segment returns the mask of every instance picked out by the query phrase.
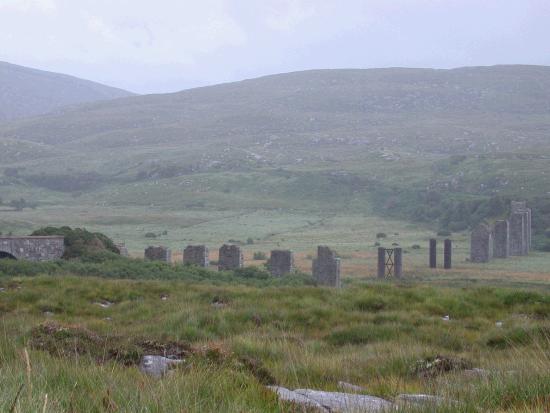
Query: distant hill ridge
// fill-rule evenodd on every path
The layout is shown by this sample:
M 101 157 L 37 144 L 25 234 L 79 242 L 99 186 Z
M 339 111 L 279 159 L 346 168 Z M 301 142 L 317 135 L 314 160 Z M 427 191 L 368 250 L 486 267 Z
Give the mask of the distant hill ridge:
M 69 105 L 109 100 L 124 97 L 133 96 L 133 93 L 86 80 L 67 75 L 33 69 L 4 62 L 0 62 L 0 121 L 15 119 L 46 114 Z
M 178 93 L 138 96 L 125 99 L 91 103 L 39 118 L 13 123 L 0 130 L 1 136 L 56 145 L 69 143 L 117 147 L 131 145 L 180 145 L 191 141 L 208 142 L 230 142 L 234 145 L 276 137 L 296 143 L 305 137 L 316 136 L 325 139 L 357 137 L 368 139 L 386 138 L 418 150 L 455 150 L 463 151 L 472 148 L 476 151 L 515 150 L 518 146 L 535 147 L 541 144 L 548 146 L 547 137 L 550 130 L 550 67 L 511 65 L 505 66 L 459 68 L 450 70 L 393 68 L 369 69 L 316 70 L 267 76 L 255 79 L 187 90 Z

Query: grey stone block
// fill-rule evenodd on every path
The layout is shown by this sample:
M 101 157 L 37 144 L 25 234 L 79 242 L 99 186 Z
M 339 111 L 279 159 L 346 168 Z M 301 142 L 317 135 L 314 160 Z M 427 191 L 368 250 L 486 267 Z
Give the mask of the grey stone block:
M 218 267 L 219 271 L 242 269 L 244 261 L 242 252 L 240 247 L 235 245 L 230 245 L 224 244 L 219 250 L 219 254 Z
M 37 262 L 46 261 L 50 261 L 62 258 L 65 250 L 64 241 L 64 237 L 60 236 L 40 236 L 18 237 L 9 236 L 7 237 L 0 237 L 0 259 L 7 258 Z
M 513 212 L 510 217 L 509 230 L 510 241 L 509 254 L 513 256 L 517 256 L 526 255 L 527 250 L 526 229 L 528 222 L 528 217 L 527 212 Z
M 271 253 L 270 258 L 268 263 L 268 267 L 271 274 L 275 277 L 280 277 L 293 272 L 294 270 L 294 256 L 292 251 L 288 250 L 272 250 Z
M 472 231 L 471 236 L 471 245 L 470 258 L 471 262 L 476 263 L 485 263 L 489 262 L 492 258 L 493 254 L 493 239 L 492 232 L 488 225 L 484 224 L 480 224 Z
M 509 222 L 506 220 L 500 220 L 495 222 L 494 227 L 494 252 L 493 256 L 496 258 L 507 258 L 510 253 L 510 235 Z
M 144 256 L 146 260 L 155 261 L 160 261 L 170 263 L 171 261 L 171 251 L 169 248 L 162 246 L 151 246 L 145 249 Z
M 429 242 L 429 267 L 433 269 L 438 267 L 437 266 L 437 240 L 435 239 L 430 239 Z
M 448 270 L 452 268 L 452 240 L 450 239 L 445 239 L 444 242 L 444 269 Z
M 189 245 L 184 249 L 183 254 L 183 262 L 186 264 L 190 264 L 205 268 L 209 267 L 209 251 L 207 247 L 203 245 Z
M 336 257 L 336 254 L 328 247 L 319 245 L 318 250 L 317 258 L 313 260 L 312 273 L 313 271 L 313 277 L 319 284 L 327 286 L 339 288 L 341 284 L 340 281 L 340 259 Z

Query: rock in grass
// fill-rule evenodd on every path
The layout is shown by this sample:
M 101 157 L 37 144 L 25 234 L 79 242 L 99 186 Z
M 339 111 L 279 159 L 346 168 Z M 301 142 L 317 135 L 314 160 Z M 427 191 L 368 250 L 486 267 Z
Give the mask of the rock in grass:
M 362 387 L 349 383 L 343 381 L 339 381 L 338 384 L 338 388 L 344 391 L 349 392 L 359 393 L 367 391 Z
M 267 388 L 275 392 L 280 400 L 296 404 L 303 407 L 317 410 L 318 412 L 327 413 L 331 412 L 328 410 L 319 403 L 307 397 L 290 390 L 283 387 L 277 386 L 267 386 Z
M 334 392 L 328 392 L 306 389 L 299 389 L 294 392 L 315 401 L 320 404 L 331 412 L 346 413 L 369 413 L 388 412 L 394 409 L 394 404 L 386 400 L 373 396 Z
M 143 373 L 155 377 L 159 378 L 164 376 L 167 372 L 178 364 L 183 361 L 179 359 L 170 359 L 162 356 L 148 355 L 144 355 L 139 365 L 139 370 Z
M 447 405 L 456 405 L 459 403 L 457 401 L 451 400 L 438 396 L 422 394 L 400 394 L 396 399 L 396 405 L 404 407 L 423 407 Z
M 481 379 L 488 378 L 491 374 L 491 372 L 487 370 L 478 368 L 473 368 L 471 369 L 465 369 L 463 373 L 465 377 L 476 379 Z

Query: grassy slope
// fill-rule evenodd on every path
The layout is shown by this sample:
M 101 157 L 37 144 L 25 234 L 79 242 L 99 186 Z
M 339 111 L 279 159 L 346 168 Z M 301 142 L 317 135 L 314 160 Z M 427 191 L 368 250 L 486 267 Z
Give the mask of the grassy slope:
M 129 92 L 70 76 L 23 67 L 0 61 L 0 121 L 6 120 L 40 115 L 54 111 L 66 106 L 85 103 L 119 98 L 134 95 Z
M 450 411 L 476 411 L 474 405 L 490 411 L 543 411 L 548 391 L 550 294 L 490 287 L 462 289 L 450 286 L 436 287 L 414 282 L 401 285 L 355 281 L 352 287 L 339 291 L 309 287 L 256 287 L 221 283 L 216 286 L 183 281 L 111 281 L 88 278 L 49 276 L 34 278 L 0 278 L 2 288 L 0 350 L 0 406 L 4 410 L 9 408 L 20 385 L 25 384 L 18 405 L 20 411 L 40 410 L 48 393 L 48 411 L 107 411 L 111 411 L 144 412 L 181 411 L 274 412 L 283 409 L 250 372 L 233 360 L 244 356 L 259 360 L 279 384 L 293 388 L 302 387 L 336 390 L 338 380 L 364 385 L 368 393 L 391 399 L 402 392 L 417 392 L 444 395 L 464 402 L 463 408 Z M 60 359 L 29 347 L 33 328 L 44 321 L 84 327 L 99 334 L 162 341 L 181 340 L 198 349 L 211 349 L 187 360 L 184 367 L 161 382 L 140 376 L 135 367 L 124 367 L 114 361 L 99 365 L 86 356 Z M 417 359 L 438 355 L 463 357 L 475 365 L 495 372 L 488 380 L 471 380 L 456 372 L 432 379 L 421 379 L 409 371 Z M 31 370 L 27 380 L 23 347 L 29 348 Z M 210 304 L 216 296 L 229 304 L 223 308 L 215 308 Z M 116 304 L 105 310 L 93 303 L 107 299 Z M 452 317 L 450 323 L 440 320 L 447 313 Z M 168 301 L 160 301 L 161 294 L 168 294 Z M 205 354 L 220 354 L 214 360 Z M 497 321 L 503 321 L 502 329 L 495 326 Z

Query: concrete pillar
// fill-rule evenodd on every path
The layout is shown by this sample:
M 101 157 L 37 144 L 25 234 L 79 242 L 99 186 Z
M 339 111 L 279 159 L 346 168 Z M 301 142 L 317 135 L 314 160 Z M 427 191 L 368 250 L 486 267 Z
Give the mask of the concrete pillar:
M 205 268 L 209 267 L 209 251 L 207 247 L 203 245 L 189 245 L 184 249 L 183 256 L 183 260 L 184 264 L 190 264 Z
M 394 251 L 394 258 L 393 256 L 394 262 L 394 276 L 397 278 L 402 278 L 403 274 L 402 259 L 402 248 L 395 248 Z
M 526 232 L 525 228 L 527 225 L 527 213 L 523 212 L 513 212 L 510 217 L 509 230 L 509 240 L 510 238 L 509 247 L 509 254 L 513 256 L 518 256 L 525 255 L 526 251 Z
M 448 239 L 444 239 L 444 269 L 451 269 L 452 267 L 452 240 Z
M 244 260 L 242 252 L 239 246 L 234 245 L 230 245 L 224 244 L 219 250 L 218 271 L 229 271 L 239 269 L 243 267 Z
M 377 274 L 378 278 L 384 278 L 386 273 L 386 269 L 385 265 L 386 259 L 386 252 L 385 248 L 379 246 L 378 251 L 378 257 Z
M 499 220 L 495 222 L 494 229 L 494 252 L 493 256 L 496 258 L 508 258 L 510 251 L 510 235 L 509 222 L 506 220 Z
M 161 261 L 171 263 L 171 251 L 169 248 L 162 246 L 151 246 L 145 249 L 144 256 L 146 260 L 157 261 Z
M 281 277 L 288 274 L 292 273 L 294 270 L 294 256 L 292 251 L 288 250 L 273 250 L 268 263 L 268 267 L 271 274 L 275 277 Z
M 487 263 L 492 259 L 493 255 L 493 241 L 492 232 L 488 225 L 484 224 L 480 224 L 472 231 L 471 238 L 471 245 L 470 258 L 471 262 L 476 263 Z
M 435 239 L 430 239 L 429 242 L 429 267 L 433 269 L 433 268 L 437 268 L 437 240 Z
M 317 258 L 313 260 L 312 270 L 313 274 L 313 277 L 319 284 L 327 286 L 339 288 L 341 284 L 340 277 L 340 259 L 336 257 L 336 253 L 326 246 L 319 246 L 318 249 Z

